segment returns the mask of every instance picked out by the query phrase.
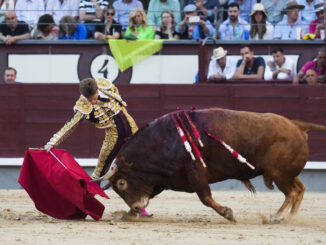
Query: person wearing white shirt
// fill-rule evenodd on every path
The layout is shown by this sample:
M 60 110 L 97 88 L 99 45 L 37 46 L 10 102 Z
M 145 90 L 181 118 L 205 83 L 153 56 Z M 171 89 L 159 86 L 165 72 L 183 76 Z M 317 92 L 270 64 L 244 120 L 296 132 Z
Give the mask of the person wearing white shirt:
M 267 61 L 267 65 L 264 76 L 265 80 L 288 79 L 292 80 L 296 74 L 296 65 L 291 59 L 287 58 L 284 56 L 284 52 L 282 48 L 277 48 L 272 50 L 272 52 L 273 60 L 268 62 Z
M 71 16 L 75 18 L 79 17 L 79 5 L 80 1 L 78 0 L 48 0 L 48 2 L 46 8 L 46 13 L 51 14 L 53 17 L 56 24 L 59 25 L 59 23 L 60 19 L 64 16 Z
M 40 16 L 44 14 L 45 8 L 44 4 L 44 0 L 17 0 L 16 4 L 15 11 L 19 20 L 24 21 L 31 27 L 33 27 L 37 25 L 38 20 Z
M 211 56 L 211 60 L 209 64 L 207 79 L 212 82 L 219 82 L 227 80 L 232 78 L 235 72 L 236 68 L 236 61 L 226 56 L 227 53 L 228 52 L 221 47 L 217 48 L 213 50 L 213 55 Z

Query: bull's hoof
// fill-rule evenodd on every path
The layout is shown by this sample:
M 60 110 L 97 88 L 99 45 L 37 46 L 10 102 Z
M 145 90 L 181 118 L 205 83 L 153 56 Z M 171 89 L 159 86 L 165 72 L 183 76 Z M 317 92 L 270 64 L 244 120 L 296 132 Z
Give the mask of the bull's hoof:
M 236 223 L 236 219 L 234 218 L 232 209 L 228 208 L 226 208 L 224 215 L 225 218 L 230 221 L 234 223 Z
M 139 215 L 140 214 L 136 212 L 131 209 L 130 209 L 127 214 L 132 217 L 138 217 Z
M 270 220 L 270 224 L 280 224 L 283 219 L 278 219 L 274 217 L 273 216 Z

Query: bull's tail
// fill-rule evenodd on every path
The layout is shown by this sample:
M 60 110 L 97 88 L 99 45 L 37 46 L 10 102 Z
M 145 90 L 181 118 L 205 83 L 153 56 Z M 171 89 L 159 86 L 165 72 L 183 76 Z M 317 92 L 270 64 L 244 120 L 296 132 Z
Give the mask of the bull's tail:
M 326 126 L 321 125 L 313 123 L 306 122 L 295 120 L 291 120 L 293 123 L 303 131 L 306 132 L 312 130 L 317 130 L 326 131 Z

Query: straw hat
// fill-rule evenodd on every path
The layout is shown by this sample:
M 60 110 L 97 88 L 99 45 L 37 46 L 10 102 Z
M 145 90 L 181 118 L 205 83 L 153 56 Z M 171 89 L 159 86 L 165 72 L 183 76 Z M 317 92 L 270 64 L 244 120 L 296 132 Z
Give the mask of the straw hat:
M 219 47 L 213 50 L 213 55 L 211 57 L 212 60 L 217 60 L 223 57 L 227 54 L 227 51 L 222 48 L 223 47 Z
M 291 1 L 287 3 L 286 7 L 282 12 L 283 14 L 287 12 L 286 11 L 297 7 L 300 11 L 301 10 L 305 8 L 305 7 L 304 5 L 300 5 L 296 2 L 298 1 Z
M 264 5 L 260 3 L 256 3 L 253 7 L 252 12 L 248 15 L 251 16 L 253 15 L 257 12 L 263 12 L 267 18 L 268 15 L 265 10 Z

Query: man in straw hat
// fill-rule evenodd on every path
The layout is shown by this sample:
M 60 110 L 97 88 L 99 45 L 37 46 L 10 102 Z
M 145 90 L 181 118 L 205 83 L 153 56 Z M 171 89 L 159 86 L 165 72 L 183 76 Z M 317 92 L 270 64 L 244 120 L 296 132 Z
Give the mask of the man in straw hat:
M 324 30 L 324 3 L 320 3 L 320 4 L 315 5 L 315 12 L 317 16 L 317 19 L 313 20 L 310 24 L 309 29 L 309 33 L 314 34 L 316 38 L 321 38 L 321 30 Z M 325 38 L 324 36 L 323 38 Z
M 301 36 L 307 32 L 305 23 L 299 19 L 299 11 L 303 9 L 304 9 L 304 5 L 300 5 L 295 1 L 291 1 L 287 3 L 286 8 L 281 12 L 285 13 L 288 17 L 287 19 L 285 18 L 275 26 L 273 38 L 276 39 L 286 40 L 295 39 L 301 39 Z
M 217 48 L 213 50 L 213 55 L 211 56 L 211 60 L 209 64 L 207 79 L 211 82 L 219 82 L 224 81 L 227 79 L 231 79 L 236 69 L 236 61 L 226 56 L 228 52 L 221 47 Z

